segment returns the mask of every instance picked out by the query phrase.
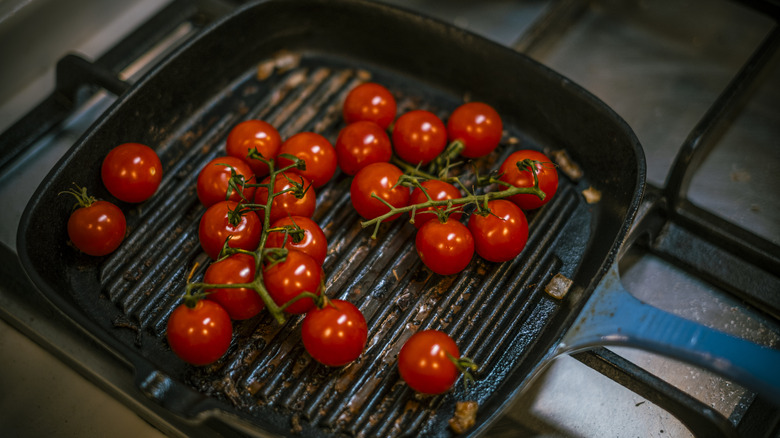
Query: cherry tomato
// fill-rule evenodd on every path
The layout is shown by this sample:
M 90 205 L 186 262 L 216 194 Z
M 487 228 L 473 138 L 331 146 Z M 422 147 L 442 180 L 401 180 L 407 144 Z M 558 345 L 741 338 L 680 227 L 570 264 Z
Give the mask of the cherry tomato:
M 389 162 L 392 157 L 392 145 L 386 131 L 374 122 L 368 121 L 358 121 L 350 124 L 341 130 L 337 139 L 336 148 L 339 166 L 343 172 L 349 175 L 354 175 L 361 169 L 369 164 L 377 162 Z
M 396 101 L 392 94 L 383 85 L 368 82 L 357 86 L 350 91 L 345 99 L 343 106 L 343 117 L 346 123 L 352 123 L 356 121 L 365 120 L 375 122 L 385 130 L 392 123 L 396 115 Z
M 374 194 L 396 208 L 409 206 L 410 193 L 408 187 L 400 186 L 394 187 L 403 173 L 398 167 L 390 163 L 378 162 L 369 165 L 360 170 L 354 177 L 350 188 L 351 202 L 356 211 L 365 219 L 372 219 L 391 211 L 385 204 L 371 195 Z M 396 214 L 385 220 L 387 222 L 394 220 L 401 215 Z
M 159 158 L 153 149 L 145 145 L 137 143 L 124 143 L 114 148 L 107 154 L 102 163 L 101 170 L 102 181 L 109 192 L 119 200 L 132 203 L 140 203 L 151 197 L 156 191 L 160 184 L 162 177 L 162 166 Z
M 293 235 L 287 235 L 285 248 L 298 250 L 311 256 L 319 265 L 323 264 L 327 255 L 327 240 L 324 233 L 317 223 L 308 217 L 300 216 L 292 216 L 279 219 L 271 224 L 271 229 L 276 229 L 288 226 L 292 226 L 300 228 L 304 234 L 297 243 Z M 285 239 L 285 232 L 274 231 L 269 233 L 265 245 L 266 248 L 281 248 Z
M 337 169 L 337 160 L 336 151 L 330 142 L 322 135 L 311 132 L 302 132 L 294 135 L 285 141 L 279 150 L 279 154 L 290 154 L 306 162 L 306 170 L 300 170 L 296 168 L 290 169 L 290 172 L 299 174 L 310 180 L 315 188 L 321 187 L 331 179 Z M 282 168 L 292 164 L 292 161 L 279 155 L 277 161 L 277 168 Z
M 317 295 L 321 295 L 323 273 L 321 268 L 313 258 L 302 252 L 295 250 L 289 250 L 285 260 L 263 267 L 263 277 L 266 289 L 271 297 L 280 307 L 303 292 L 309 292 Z M 298 300 L 285 309 L 285 312 L 292 314 L 302 314 L 307 312 L 315 306 L 314 300 L 307 297 Z
M 208 208 L 201 218 L 199 226 L 199 237 L 200 243 L 205 252 L 214 260 L 218 258 L 225 241 L 229 238 L 229 247 L 254 251 L 259 244 L 262 231 L 262 223 L 256 214 L 250 210 L 239 215 L 234 212 L 240 204 L 233 201 L 221 201 Z
M 265 159 L 269 160 L 276 157 L 281 144 L 281 138 L 277 130 L 270 123 L 260 120 L 249 119 L 238 124 L 229 132 L 226 142 L 226 149 L 227 155 L 239 158 L 247 162 L 250 166 L 257 179 L 261 178 L 269 173 L 268 165 L 256 159 L 249 159 L 247 156 L 252 149 L 256 149 Z
M 322 308 L 314 308 L 307 313 L 302 323 L 301 330 L 302 341 L 307 352 L 317 361 L 327 366 L 336 367 L 345 365 L 357 359 L 362 353 L 367 341 L 368 330 L 366 320 L 358 308 L 349 302 L 341 300 L 333 299 Z
M 257 315 L 265 306 L 260 296 L 255 290 L 248 288 L 219 288 L 206 290 L 208 299 L 219 303 L 228 313 L 232 319 L 237 320 L 249 319 Z M 209 265 L 204 275 L 203 282 L 209 284 L 227 284 L 250 283 L 255 280 L 255 258 L 249 254 L 237 253 Z
M 248 164 L 239 158 L 228 156 L 224 157 L 218 157 L 212 160 L 203 167 L 199 174 L 196 187 L 199 200 L 204 206 L 208 207 L 218 202 L 226 200 L 230 200 L 238 202 L 242 201 L 241 193 L 243 193 L 244 199 L 251 202 L 253 199 L 255 191 L 255 187 L 246 187 L 240 192 L 232 190 L 229 198 L 227 198 L 227 189 L 232 175 L 231 170 L 238 175 L 243 176 L 244 182 L 250 184 L 254 183 L 254 175 Z
M 513 203 L 504 199 L 488 200 L 488 207 L 492 214 L 481 215 L 475 212 L 469 217 L 468 228 L 474 237 L 477 254 L 488 261 L 501 262 L 513 259 L 522 251 L 526 244 L 528 237 L 528 225 L 525 215 L 522 210 Z
M 439 180 L 426 180 L 420 184 L 426 191 L 432 200 L 437 201 L 442 200 L 457 199 L 462 197 L 460 190 L 452 184 Z M 439 207 L 428 207 L 416 210 L 414 221 L 414 225 L 418 230 L 428 221 L 437 217 L 436 213 L 425 213 L 428 212 L 434 212 L 437 210 L 445 211 L 447 206 Z M 423 203 L 429 201 L 424 192 L 418 187 L 411 192 L 410 205 Z M 454 220 L 458 220 L 462 216 L 462 212 L 454 212 L 449 217 Z
M 448 120 L 447 127 L 448 136 L 450 141 L 461 140 L 464 145 L 461 155 L 467 158 L 477 158 L 489 154 L 498 146 L 503 134 L 503 125 L 499 114 L 489 105 L 479 102 L 469 102 L 460 106 L 453 111 Z
M 415 243 L 418 254 L 425 265 L 434 272 L 441 275 L 450 275 L 460 272 L 468 265 L 472 258 L 475 250 L 474 240 L 468 228 L 458 221 L 449 218 L 444 223 L 438 220 L 429 220 L 417 232 Z
M 184 361 L 197 366 L 208 365 L 218 360 L 228 351 L 232 337 L 232 323 L 229 315 L 220 305 L 213 301 L 200 299 L 192 309 L 183 304 L 176 307 L 169 317 L 167 328 L 167 337 L 169 345 L 175 354 Z
M 414 390 L 420 393 L 432 395 L 444 393 L 449 390 L 458 378 L 460 373 L 452 358 L 459 359 L 461 355 L 456 344 L 449 335 L 437 330 L 425 330 L 413 334 L 402 347 L 398 356 L 398 368 L 401 378 Z
M 533 187 L 534 180 L 532 172 L 527 170 L 521 171 L 517 168 L 516 163 L 525 159 L 529 159 L 537 161 L 536 167 L 539 184 L 539 188 L 546 194 L 543 200 L 532 194 L 518 194 L 513 196 L 508 199 L 524 210 L 530 210 L 538 208 L 549 202 L 553 197 L 557 190 L 558 184 L 558 175 L 555 166 L 547 156 L 540 152 L 532 150 L 520 150 L 509 155 L 499 168 L 499 172 L 502 173 L 500 180 L 518 187 Z
M 67 225 L 68 236 L 73 244 L 84 253 L 94 256 L 104 256 L 116 250 L 125 237 L 126 227 L 126 220 L 122 211 L 115 205 L 107 201 L 97 201 L 90 197 L 85 197 L 84 203 L 80 202 L 78 208 L 71 213 Z
M 421 110 L 413 110 L 400 116 L 393 127 L 392 140 L 394 151 L 398 157 L 412 164 L 422 163 L 424 165 L 430 162 L 443 152 L 447 144 L 447 129 L 439 117 L 429 111 Z
M 281 194 L 275 196 L 272 202 L 270 213 L 270 222 L 272 223 L 282 218 L 289 216 L 299 216 L 312 217 L 316 208 L 316 194 L 308 179 L 300 175 L 284 172 L 276 175 L 274 183 L 274 194 Z M 268 200 L 268 190 L 264 187 L 258 187 L 255 194 L 255 204 L 266 205 Z M 285 191 L 295 189 L 296 185 L 299 187 L 295 190 L 300 190 L 301 197 L 296 197 L 296 193 L 292 191 L 285 193 L 281 193 Z M 263 180 L 263 184 L 270 184 L 270 176 Z M 265 214 L 261 210 L 259 214 Z

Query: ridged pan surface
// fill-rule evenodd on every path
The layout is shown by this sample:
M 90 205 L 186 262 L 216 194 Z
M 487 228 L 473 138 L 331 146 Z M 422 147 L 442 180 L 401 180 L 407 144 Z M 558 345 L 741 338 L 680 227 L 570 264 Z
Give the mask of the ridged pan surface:
M 148 395 L 185 417 L 218 407 L 261 433 L 313 436 L 451 436 L 448 424 L 456 401 L 473 400 L 479 402 L 478 432 L 517 391 L 565 329 L 611 258 L 625 230 L 643 173 L 643 160 L 632 133 L 605 106 L 562 78 L 528 60 L 475 37 L 391 9 L 351 2 L 308 2 L 303 8 L 270 2 L 251 6 L 213 29 L 133 88 L 49 175 L 26 211 L 19 239 L 21 261 L 43 293 L 76 322 L 141 372 L 153 371 L 164 383 L 159 391 L 143 387 Z M 585 172 L 576 182 L 561 174 L 559 189 L 552 202 L 528 215 L 531 236 L 522 255 L 507 263 L 490 263 L 475 256 L 466 270 L 454 276 L 437 276 L 424 267 L 414 249 L 415 227 L 402 219 L 382 226 L 375 241 L 350 204 L 348 176 L 340 173 L 318 191 L 315 218 L 326 234 L 329 250 L 325 264 L 327 296 L 351 301 L 363 311 L 369 326 L 368 346 L 358 361 L 341 368 L 329 368 L 312 361 L 301 344 L 298 316 L 279 326 L 268 314 L 234 324 L 234 340 L 225 358 L 201 369 L 181 363 L 164 341 L 167 318 L 181 299 L 189 272 L 197 265 L 194 280 L 200 279 L 209 262 L 198 241 L 198 223 L 204 210 L 194 193 L 198 171 L 214 157 L 224 155 L 226 134 L 240 121 L 256 117 L 275 125 L 284 139 L 302 130 L 318 132 L 334 143 L 343 123 L 340 106 L 351 87 L 369 80 L 385 84 L 399 100 L 399 113 L 422 107 L 443 118 L 467 98 L 479 99 L 495 105 L 505 118 L 505 132 L 499 149 L 474 163 L 483 173 L 495 168 L 514 149 L 566 150 Z M 99 166 L 108 149 L 124 141 L 144 142 L 157 150 L 165 169 L 160 191 L 141 205 L 119 204 L 127 214 L 129 233 L 119 250 L 103 259 L 84 256 L 68 245 L 64 226 L 71 202 L 58 194 L 75 182 L 104 199 L 112 199 L 100 183 Z M 461 379 L 447 395 L 419 397 L 400 380 L 396 366 L 398 351 L 409 336 L 422 329 L 439 329 L 453 336 L 463 353 L 479 364 L 475 382 L 465 388 Z M 442 51 L 465 49 L 409 64 L 386 47 L 369 56 L 371 42 L 383 38 L 369 21 L 412 37 L 429 36 L 428 44 L 452 43 Z M 546 295 L 544 287 L 558 272 L 576 281 L 570 296 L 561 301 Z M 556 90 L 521 89 L 523 80 L 506 82 L 506 92 L 492 82 L 527 73 L 530 87 L 537 81 Z M 483 76 L 473 65 L 487 50 L 511 60 L 486 63 Z M 580 193 L 593 185 L 603 192 L 603 200 L 589 205 Z M 174 386 L 173 394 L 198 394 L 183 401 L 171 400 L 166 384 Z M 250 49 L 242 49 L 243 39 L 257 38 Z M 351 38 L 365 38 L 355 48 L 344 42 Z M 256 22 L 279 23 L 254 30 Z M 347 30 L 351 17 L 362 24 Z M 497 67 L 514 70 L 495 76 Z M 555 109 L 574 115 L 552 114 Z

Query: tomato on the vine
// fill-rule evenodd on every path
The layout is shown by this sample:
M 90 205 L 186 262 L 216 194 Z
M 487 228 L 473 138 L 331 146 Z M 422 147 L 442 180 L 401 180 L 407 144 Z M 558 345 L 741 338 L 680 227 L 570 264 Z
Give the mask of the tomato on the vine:
M 451 142 L 458 140 L 463 143 L 463 149 L 461 155 L 467 158 L 477 158 L 489 154 L 498 146 L 503 134 L 503 125 L 499 114 L 489 105 L 479 102 L 469 102 L 460 106 L 453 111 L 448 120 L 447 127 L 448 137 Z
M 291 216 L 301 216 L 310 217 L 314 214 L 316 207 L 316 194 L 308 179 L 303 176 L 288 172 L 276 174 L 274 182 L 274 194 L 279 194 L 274 196 L 271 206 L 269 217 L 272 223 L 284 217 Z M 265 187 L 258 187 L 255 194 L 255 204 L 266 205 L 268 201 L 268 189 Z M 262 184 L 270 184 L 270 176 L 263 180 Z M 259 211 L 259 215 L 263 215 L 264 211 Z
M 435 179 L 431 179 L 421 183 L 431 200 L 436 201 L 457 199 L 462 197 L 461 191 L 453 185 L 447 182 Z M 417 210 L 414 217 L 414 225 L 418 230 L 428 221 L 437 217 L 436 211 L 443 211 L 447 209 L 446 205 L 438 207 L 427 207 Z M 430 200 L 428 198 L 420 187 L 415 187 L 412 191 L 409 204 L 412 205 L 423 203 Z M 452 212 L 449 217 L 454 220 L 458 220 L 462 216 L 462 212 Z M 458 207 L 456 204 L 452 207 Z
M 260 160 L 247 158 L 251 150 L 256 149 L 267 160 L 273 159 L 277 156 L 281 143 L 281 138 L 275 127 L 268 123 L 261 120 L 251 119 L 239 123 L 229 132 L 226 142 L 226 149 L 227 155 L 236 157 L 241 159 L 248 163 L 257 178 L 261 178 L 269 173 L 268 166 Z
M 470 262 L 473 257 L 475 245 L 474 240 L 468 228 L 458 221 L 450 218 L 443 222 L 437 219 L 426 222 L 417 232 L 415 243 L 416 249 L 420 258 L 426 266 L 434 272 L 441 275 L 450 275 L 462 271 Z
M 283 261 L 278 261 L 263 267 L 263 277 L 267 291 L 277 305 L 282 306 L 303 292 L 307 292 L 317 295 L 321 294 L 323 275 L 322 269 L 312 257 L 300 251 L 294 250 L 288 250 L 286 257 Z M 296 300 L 283 311 L 292 314 L 302 314 L 307 312 L 316 305 L 312 298 L 307 297 Z
M 266 248 L 281 248 L 284 242 L 284 248 L 297 250 L 305 253 L 311 256 L 319 265 L 323 264 L 327 255 L 327 239 L 324 233 L 317 223 L 308 217 L 302 216 L 290 216 L 279 219 L 272 223 L 265 245 Z M 282 227 L 294 227 L 298 228 L 303 232 L 303 236 L 298 236 L 287 234 L 285 244 L 285 232 L 272 230 L 284 228 Z
M 412 389 L 420 393 L 432 395 L 444 393 L 451 388 L 459 376 L 460 372 L 454 361 L 460 359 L 460 353 L 456 344 L 449 335 L 437 330 L 426 330 L 414 333 L 403 345 L 398 356 L 398 370 L 401 377 Z
M 262 223 L 254 211 L 238 211 L 240 204 L 233 201 L 221 201 L 208 208 L 201 218 L 199 226 L 199 237 L 200 243 L 205 252 L 213 259 L 217 259 L 227 239 L 229 238 L 229 247 L 253 251 L 258 247 L 262 231 Z
M 331 179 L 337 169 L 337 157 L 335 147 L 323 136 L 313 132 L 301 132 L 292 136 L 282 143 L 275 166 L 279 169 L 293 164 L 292 160 L 285 158 L 282 154 L 292 155 L 305 162 L 305 170 L 293 168 L 288 172 L 300 174 L 310 180 L 315 188 L 321 187 Z
M 488 261 L 499 262 L 508 261 L 519 255 L 526 245 L 529 233 L 527 220 L 522 210 L 513 203 L 504 199 L 489 200 L 487 206 L 491 213 L 483 215 L 478 212 L 472 213 L 468 221 L 468 228 L 473 235 L 477 254 Z
M 113 196 L 122 201 L 133 203 L 140 203 L 151 197 L 159 187 L 162 177 L 162 164 L 156 152 L 148 146 L 137 143 L 124 143 L 112 149 L 103 160 L 101 167 L 101 178 L 106 188 Z
M 213 301 L 207 300 L 199 300 L 192 309 L 183 304 L 178 305 L 171 314 L 168 321 L 166 334 L 170 347 L 179 358 L 193 365 L 200 366 L 211 364 L 223 356 L 229 348 L 232 337 L 232 323 L 229 315 L 220 305 Z
M 415 165 L 420 163 L 424 165 L 429 163 L 443 152 L 447 144 L 447 131 L 445 125 L 437 115 L 425 110 L 414 110 L 403 114 L 397 120 L 392 131 L 392 142 L 394 151 L 398 157 L 407 162 Z
M 124 239 L 126 230 L 126 219 L 121 209 L 107 201 L 99 201 L 87 194 L 86 189 L 77 188 L 66 192 L 75 196 L 77 200 L 76 208 L 71 214 L 68 220 L 67 227 L 68 235 L 71 241 L 80 251 L 93 256 L 104 256 L 116 250 Z
M 229 199 L 227 196 L 227 192 L 230 180 L 233 172 L 237 175 L 243 177 L 244 183 L 249 184 L 255 183 L 253 172 L 246 162 L 236 157 L 228 156 L 215 158 L 205 165 L 201 170 L 198 176 L 196 187 L 198 197 L 201 202 L 206 208 L 220 201 L 229 200 L 240 202 L 243 198 L 247 201 L 252 201 L 255 191 L 254 187 L 245 186 L 240 192 L 232 189 Z
M 314 308 L 307 313 L 302 323 L 301 330 L 302 341 L 307 352 L 317 361 L 327 366 L 336 367 L 345 365 L 357 359 L 362 353 L 367 341 L 368 330 L 366 320 L 358 308 L 348 301 L 334 299 L 325 304 L 322 308 Z
M 530 210 L 538 208 L 549 202 L 557 191 L 558 183 L 558 176 L 555 164 L 543 153 L 533 150 L 520 150 L 509 155 L 499 168 L 501 175 L 499 179 L 516 187 L 533 187 L 534 183 L 533 173 L 529 170 L 519 170 L 516 164 L 525 159 L 538 161 L 535 166 L 539 183 L 540 190 L 546 194 L 543 200 L 532 194 L 518 194 L 507 198 L 524 210 Z
M 392 123 L 396 115 L 396 102 L 394 96 L 382 85 L 376 83 L 369 82 L 357 86 L 350 91 L 345 99 L 342 111 L 345 122 L 349 124 L 356 121 L 365 120 L 375 122 L 385 130 Z
M 251 288 L 218 288 L 206 290 L 207 298 L 220 304 L 234 320 L 242 320 L 251 318 L 257 315 L 265 306 L 259 294 Z M 251 254 L 237 253 L 215 262 L 210 265 L 205 272 L 203 282 L 209 284 L 229 284 L 252 283 L 255 278 L 255 259 Z
M 381 201 L 371 195 L 375 195 L 391 205 L 398 208 L 409 205 L 410 191 L 406 186 L 396 185 L 403 172 L 396 166 L 390 163 L 379 162 L 370 164 L 359 171 L 352 180 L 350 188 L 351 203 L 360 216 L 370 220 L 389 212 L 390 208 Z M 388 222 L 394 220 L 401 215 L 394 215 L 384 220 Z
M 339 166 L 343 172 L 349 175 L 355 175 L 359 170 L 368 165 L 377 162 L 389 162 L 392 157 L 392 145 L 386 130 L 371 121 L 358 121 L 349 124 L 341 130 L 336 142 L 336 150 Z

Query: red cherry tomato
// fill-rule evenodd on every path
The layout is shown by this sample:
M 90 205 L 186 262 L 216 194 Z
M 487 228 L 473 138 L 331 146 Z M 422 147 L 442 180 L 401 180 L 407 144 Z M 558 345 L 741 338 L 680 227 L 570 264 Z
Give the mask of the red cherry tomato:
M 289 216 L 299 216 L 312 217 L 316 208 L 316 194 L 309 181 L 303 176 L 287 172 L 276 174 L 274 185 L 274 194 L 282 193 L 274 197 L 270 211 L 270 222 L 272 223 L 282 218 Z M 255 194 L 255 204 L 266 205 L 268 201 L 268 190 L 264 187 L 258 187 Z M 301 197 L 296 197 L 296 193 L 291 191 L 282 194 L 285 191 L 295 189 L 296 185 Z M 263 184 L 270 184 L 270 176 L 263 180 Z M 263 210 L 258 212 L 260 215 L 264 214 Z
M 347 124 L 362 120 L 366 120 L 375 122 L 385 130 L 392 123 L 396 115 L 396 101 L 392 94 L 382 85 L 375 83 L 365 83 L 355 87 L 348 93 L 343 106 L 343 118 Z
M 78 208 L 71 213 L 67 225 L 68 236 L 73 244 L 84 253 L 94 256 L 104 256 L 116 250 L 125 237 L 126 227 L 126 220 L 122 211 L 115 205 L 106 201 L 96 201 L 92 198 L 86 197 L 84 203 L 80 202 Z
M 446 222 L 441 222 L 437 219 L 428 221 L 417 232 L 415 243 L 418 254 L 425 265 L 434 272 L 441 275 L 450 275 L 462 271 L 469 263 L 473 257 L 475 245 L 474 240 L 468 228 L 458 221 L 448 218 Z
M 389 208 L 379 200 L 372 197 L 372 193 L 383 199 L 391 205 L 398 208 L 409 206 L 410 193 L 408 187 L 400 186 L 394 187 L 403 173 L 397 166 L 389 163 L 380 162 L 368 165 L 358 172 L 351 183 L 350 192 L 352 205 L 361 217 L 368 219 L 372 219 L 389 212 Z M 388 222 L 396 219 L 399 215 L 394 215 L 384 221 Z
M 426 330 L 415 333 L 407 340 L 401 349 L 398 356 L 398 368 L 401 378 L 414 390 L 423 394 L 435 395 L 448 391 L 459 377 L 460 372 L 450 356 L 456 359 L 460 359 L 460 353 L 457 346 L 450 336 L 440 331 L 434 330 Z
M 256 178 L 261 178 L 269 173 L 268 165 L 256 159 L 249 159 L 247 156 L 252 149 L 256 149 L 265 159 L 269 160 L 276 157 L 281 144 L 281 138 L 277 130 L 270 124 L 264 121 L 251 119 L 242 122 L 233 127 L 228 136 L 226 142 L 226 149 L 227 155 L 236 157 L 243 160 L 249 164 Z
M 249 319 L 257 315 L 265 306 L 260 296 L 255 290 L 248 288 L 219 288 L 206 290 L 208 299 L 219 303 L 228 313 L 232 319 L 237 320 Z M 255 278 L 255 258 L 249 254 L 237 253 L 211 264 L 205 272 L 203 282 L 209 284 L 228 284 L 251 283 Z
M 349 302 L 333 299 L 322 308 L 314 308 L 307 313 L 302 323 L 301 330 L 302 341 L 308 353 L 317 361 L 327 366 L 336 367 L 345 365 L 357 359 L 362 353 L 366 344 L 368 332 L 366 320 L 358 308 Z
M 255 187 L 246 187 L 240 192 L 232 190 L 229 198 L 227 198 L 227 189 L 232 175 L 231 170 L 237 174 L 243 176 L 244 182 L 248 184 L 255 184 L 253 172 L 247 163 L 238 158 L 230 156 L 218 157 L 212 160 L 203 167 L 199 174 L 196 187 L 199 200 L 204 206 L 208 207 L 218 202 L 226 200 L 230 200 L 238 202 L 242 201 L 242 192 L 245 200 L 250 202 L 254 199 Z
M 447 144 L 447 131 L 443 122 L 433 113 L 423 110 L 413 110 L 400 116 L 393 127 L 392 136 L 393 147 L 397 156 L 408 163 L 415 164 L 421 163 L 425 166 L 443 152 Z
M 450 141 L 461 140 L 465 146 L 460 155 L 469 158 L 477 158 L 489 154 L 498 146 L 503 134 L 503 125 L 499 114 L 489 105 L 479 102 L 468 102 L 455 109 L 450 116 L 447 123 L 448 136 Z
M 538 208 L 549 202 L 553 197 L 557 190 L 558 184 L 558 174 L 555 166 L 547 156 L 540 152 L 532 150 L 520 150 L 509 155 L 499 168 L 499 172 L 502 173 L 500 180 L 518 187 L 533 187 L 534 180 L 532 172 L 527 170 L 521 171 L 517 167 L 516 163 L 525 159 L 529 159 L 537 161 L 536 167 L 539 184 L 539 188 L 546 194 L 543 200 L 532 194 L 518 194 L 507 198 L 524 210 L 530 210 Z
M 297 243 L 293 235 L 287 235 L 285 248 L 298 250 L 311 256 L 319 265 L 323 264 L 327 255 L 327 240 L 324 233 L 317 223 L 307 217 L 301 216 L 293 216 L 281 218 L 271 224 L 271 230 L 289 226 L 300 228 L 304 234 Z M 281 248 L 285 238 L 285 232 L 274 231 L 269 233 L 265 245 L 266 248 Z
M 349 175 L 354 175 L 361 169 L 369 164 L 377 162 L 389 162 L 392 157 L 392 146 L 389 137 L 384 129 L 372 121 L 358 121 L 350 124 L 341 130 L 336 143 L 336 149 L 339 166 L 343 172 Z
M 426 180 L 420 184 L 426 191 L 433 201 L 456 199 L 463 197 L 460 190 L 452 184 L 439 180 Z M 445 211 L 447 206 L 439 207 L 428 207 L 416 210 L 414 221 L 414 225 L 418 230 L 428 221 L 437 217 L 436 210 Z M 411 192 L 410 205 L 418 204 L 428 202 L 428 198 L 420 188 L 418 186 Z M 462 212 L 454 212 L 449 217 L 454 220 L 458 220 L 462 216 Z
M 525 246 L 528 238 L 528 225 L 525 215 L 522 210 L 513 203 L 503 199 L 488 201 L 488 207 L 492 214 L 481 215 L 475 212 L 469 217 L 468 228 L 473 235 L 477 254 L 488 261 L 499 262 L 508 261 L 519 255 Z
M 112 149 L 104 158 L 101 168 L 102 181 L 109 192 L 119 200 L 132 203 L 140 203 L 151 197 L 156 191 L 160 184 L 162 177 L 162 166 L 159 158 L 153 149 L 145 145 L 137 143 L 124 143 Z
M 280 154 L 290 154 L 306 162 L 306 170 L 301 170 L 294 168 L 288 171 L 299 174 L 310 180 L 315 188 L 321 187 L 331 179 L 337 169 L 337 160 L 336 151 L 330 142 L 322 135 L 311 132 L 302 132 L 294 135 L 285 141 L 279 150 L 279 155 L 277 159 L 277 168 L 281 169 L 292 164 L 292 160 L 285 158 Z
M 309 292 L 317 295 L 321 294 L 322 269 L 313 258 L 302 252 L 295 250 L 289 250 L 285 260 L 265 266 L 263 270 L 263 277 L 266 289 L 271 297 L 280 307 L 303 292 Z M 285 312 L 292 314 L 302 314 L 307 312 L 315 306 L 314 300 L 307 297 L 298 300 L 285 309 Z
M 258 247 L 262 231 L 262 223 L 256 214 L 252 211 L 243 212 L 238 219 L 234 212 L 239 204 L 233 201 L 221 201 L 208 208 L 201 218 L 199 226 L 199 237 L 200 243 L 205 252 L 214 260 L 218 258 L 224 244 L 229 237 L 229 247 L 253 251 Z
M 176 307 L 169 317 L 167 328 L 167 339 L 172 350 L 181 359 L 193 365 L 200 366 L 211 364 L 221 358 L 228 350 L 232 337 L 232 325 L 229 314 L 216 302 L 208 300 L 199 300 L 192 309 L 183 304 Z

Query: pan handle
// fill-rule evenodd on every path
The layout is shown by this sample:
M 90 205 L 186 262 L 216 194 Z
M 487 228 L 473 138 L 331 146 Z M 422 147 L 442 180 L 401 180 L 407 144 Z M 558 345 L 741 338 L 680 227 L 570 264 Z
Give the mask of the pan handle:
M 704 326 L 666 312 L 642 302 L 625 290 L 620 279 L 617 266 L 613 264 L 585 305 L 578 318 L 568 331 L 557 348 L 556 354 L 577 352 L 599 346 L 621 346 L 638 348 L 680 360 L 707 369 L 744 386 L 780 406 L 780 350 L 763 346 Z

